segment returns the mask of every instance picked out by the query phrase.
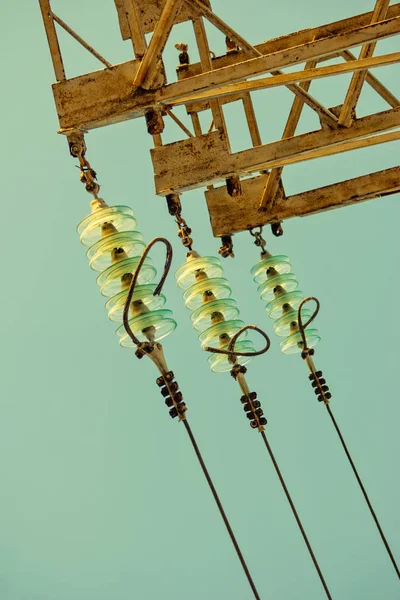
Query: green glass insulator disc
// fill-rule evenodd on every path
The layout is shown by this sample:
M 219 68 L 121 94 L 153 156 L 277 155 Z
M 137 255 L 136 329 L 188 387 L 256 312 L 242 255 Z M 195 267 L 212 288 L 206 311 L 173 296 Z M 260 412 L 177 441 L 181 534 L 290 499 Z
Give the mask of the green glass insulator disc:
M 159 341 L 169 335 L 176 328 L 177 324 L 173 317 L 171 310 L 157 310 L 139 315 L 129 320 L 129 324 L 133 332 L 141 342 L 146 341 L 150 338 L 150 341 Z M 120 345 L 124 347 L 130 347 L 135 346 L 122 324 L 118 329 L 116 334 L 120 336 Z M 146 334 L 146 329 L 148 333 Z
M 274 288 L 278 285 L 284 287 L 287 292 L 295 291 L 298 287 L 298 283 L 293 273 L 285 273 L 287 274 L 278 275 L 269 278 L 258 287 L 258 292 L 260 295 L 261 299 L 268 302 L 274 299 Z
M 211 278 L 196 283 L 188 288 L 183 295 L 186 307 L 191 310 L 195 310 L 203 304 L 204 300 L 203 296 L 207 291 L 211 291 L 214 295 L 216 299 L 221 299 L 228 298 L 231 293 L 231 289 L 229 286 L 229 282 L 225 278 L 219 277 Z
M 274 330 L 276 334 L 280 337 L 285 337 L 290 335 L 290 323 L 294 322 L 298 322 L 298 310 L 293 310 L 284 315 L 275 321 L 273 325 Z M 306 309 L 302 309 L 302 318 L 304 325 L 312 315 L 311 311 Z
M 134 273 L 138 265 L 140 258 L 138 257 L 133 257 L 121 261 L 109 267 L 98 276 L 97 283 L 100 286 L 102 295 L 110 297 L 121 291 L 121 277 L 127 273 Z M 146 258 L 142 266 L 138 279 L 138 285 L 143 285 L 152 281 L 155 277 L 157 272 L 150 259 Z
M 266 271 L 271 267 L 275 268 L 275 269 L 279 274 L 288 273 L 291 269 L 291 265 L 287 256 L 283 255 L 277 255 L 261 260 L 251 269 L 251 273 L 256 283 L 260 283 L 267 280 L 267 275 Z
M 210 327 L 212 315 L 217 312 L 222 314 L 226 322 L 237 318 L 239 314 L 239 310 L 234 299 L 228 298 L 230 299 L 217 300 L 204 304 L 193 312 L 191 316 L 194 328 L 198 330 L 202 331 Z
M 207 346 L 220 347 L 220 336 L 225 334 L 231 337 L 240 330 L 244 326 L 244 322 L 240 320 L 232 320 L 230 321 L 225 321 L 212 326 L 207 329 L 199 335 L 199 339 L 201 343 L 202 347 Z M 243 333 L 243 338 L 246 338 L 247 331 Z
M 294 310 L 299 306 L 304 297 L 303 292 L 297 289 L 296 291 L 285 293 L 278 296 L 268 304 L 267 303 L 266 310 L 269 317 L 273 319 L 279 318 L 282 314 L 282 308 L 284 304 L 290 304 Z
M 101 239 L 89 248 L 87 255 L 91 269 L 98 271 L 102 271 L 112 264 L 111 255 L 112 250 L 116 248 L 122 248 L 129 257 L 141 256 L 146 246 L 143 240 L 142 234 L 136 231 L 130 231 L 128 232 L 116 233 Z
M 302 352 L 303 348 L 303 344 L 302 339 L 300 332 L 295 333 L 290 335 L 283 340 L 280 345 L 283 353 L 288 354 L 293 354 Z M 311 348 L 317 345 L 321 339 L 317 329 L 306 329 L 306 338 L 308 347 Z
M 211 353 L 208 359 L 208 363 L 210 364 L 210 367 L 213 372 L 224 372 L 228 371 L 232 369 L 233 365 L 229 360 L 227 355 Z M 243 341 L 238 341 L 235 345 L 235 350 L 243 352 L 254 352 L 254 348 L 252 342 L 249 340 L 245 340 Z M 242 365 L 249 363 L 253 357 L 237 357 L 237 362 Z M 228 345 L 224 345 L 222 349 L 228 349 Z
M 86 217 L 78 224 L 77 229 L 82 245 L 90 246 L 102 238 L 102 224 L 111 222 L 118 231 L 125 231 L 134 230 L 136 225 L 136 220 L 133 215 L 133 210 L 127 206 L 113 206 L 106 208 L 97 210 Z
M 156 296 L 152 295 L 156 289 L 156 285 L 153 284 L 149 285 L 140 285 L 136 286 L 132 299 L 132 303 L 141 299 L 151 311 L 160 309 L 165 304 L 166 300 L 165 296 L 161 294 Z M 110 320 L 115 321 L 122 321 L 124 308 L 128 292 L 127 288 L 114 296 L 107 301 L 106 306 Z
M 195 275 L 203 271 L 208 278 L 220 277 L 222 275 L 223 271 L 219 258 L 210 256 L 208 257 L 202 257 L 191 259 L 189 260 L 178 268 L 175 274 L 178 286 L 185 290 L 200 280 Z

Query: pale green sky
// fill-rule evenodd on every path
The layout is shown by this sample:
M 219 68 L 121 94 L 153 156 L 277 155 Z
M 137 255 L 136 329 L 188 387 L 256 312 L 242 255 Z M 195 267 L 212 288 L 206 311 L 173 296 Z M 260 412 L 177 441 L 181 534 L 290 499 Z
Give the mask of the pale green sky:
M 0 600 L 203 600 L 252 598 L 182 425 L 170 420 L 154 380 L 157 374 L 149 360 L 138 362 L 131 351 L 121 349 L 74 228 L 89 211 L 88 199 L 58 127 L 50 85 L 55 81 L 37 1 L 5 2 L 0 3 L 0 47 L 2 59 L 1 117 L 2 277 L 0 441 Z M 400 560 L 399 482 L 398 315 L 400 249 L 398 241 L 399 196 L 395 196 L 285 224 L 285 236 L 273 240 L 267 230 L 271 252 L 289 254 L 303 293 L 320 297 L 322 309 L 317 323 L 323 339 L 316 352 L 316 365 L 325 372 L 333 394 L 332 404 L 396 557 Z M 336 600 L 391 600 L 400 597 L 400 586 L 325 412 L 312 393 L 304 365 L 298 356 L 283 356 L 249 272 L 259 257 L 248 233 L 235 236 L 236 259 L 224 262 L 225 273 L 241 308 L 241 319 L 262 326 L 272 337 L 272 351 L 249 364 L 249 384 L 259 395 L 269 422 L 267 432 L 333 595 Z M 167 354 L 190 409 L 190 420 L 263 600 L 319 600 L 325 596 L 258 434 L 249 428 L 240 404 L 240 393 L 229 374 L 211 374 L 172 275 L 165 288 L 169 304 L 180 326 L 165 342 Z M 97 171 L 107 202 L 132 206 L 146 240 L 162 233 L 174 242 L 174 270 L 185 260 L 163 200 L 155 196 L 149 152 L 151 142 L 142 120 L 90 132 L 87 138 L 89 160 Z M 254 43 L 292 31 L 340 19 L 372 8 L 373 0 L 285 2 L 213 0 L 214 11 Z M 288 194 L 396 165 L 400 144 L 395 143 L 285 169 L 284 183 Z M 54 10 L 113 63 L 131 59 L 131 44 L 121 41 L 113 1 L 53 0 Z M 255 104 L 265 142 L 280 138 L 293 96 L 284 88 L 256 94 Z M 184 196 L 184 216 L 192 226 L 199 253 L 216 254 L 219 245 L 211 233 L 202 190 Z M 64 34 L 60 35 L 68 77 L 95 70 L 100 64 Z M 312 83 L 312 94 L 328 107 L 342 103 L 349 76 Z M 231 106 L 226 112 L 234 150 L 248 146 L 243 117 Z M 174 29 L 165 61 L 172 81 L 177 58 L 173 43 L 191 39 L 185 24 Z M 358 110 L 359 116 L 388 108 L 376 94 L 365 88 Z M 376 74 L 400 97 L 398 67 L 376 70 Z M 299 132 L 319 127 L 313 112 L 306 108 Z M 394 37 L 378 46 L 378 53 L 398 51 L 398 41 Z M 210 32 L 214 51 L 223 52 L 223 37 Z

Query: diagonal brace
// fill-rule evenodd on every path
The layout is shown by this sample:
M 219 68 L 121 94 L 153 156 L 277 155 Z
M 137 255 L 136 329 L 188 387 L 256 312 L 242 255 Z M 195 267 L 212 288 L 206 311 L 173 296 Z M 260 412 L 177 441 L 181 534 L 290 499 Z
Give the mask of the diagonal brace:
M 157 23 L 148 47 L 145 52 L 134 81 L 134 87 L 135 91 L 139 87 L 143 87 L 149 89 L 156 73 L 161 57 L 163 51 L 174 23 L 174 21 L 180 7 L 182 0 L 166 0 L 164 7 L 159 20 Z
M 80 36 L 52 11 L 52 16 L 55 22 L 56 22 L 68 33 L 79 43 L 94 56 L 103 64 L 108 68 L 112 67 L 112 64 L 108 61 L 101 55 Z
M 361 71 L 353 75 L 339 118 L 339 124 L 343 126 L 350 127 L 353 120 L 356 106 L 360 96 L 365 79 L 366 79 L 367 71 Z M 376 0 L 376 2 L 371 21 L 371 24 L 381 21 L 385 18 L 391 0 Z M 376 45 L 376 41 L 362 46 L 359 58 L 362 59 L 371 57 L 373 55 Z
M 200 0 L 185 0 L 191 7 L 195 7 L 207 20 L 215 26 L 230 39 L 238 45 L 246 54 L 252 58 L 262 56 L 261 52 L 248 42 L 238 33 L 234 30 L 221 19 Z M 322 121 L 332 126 L 337 126 L 338 120 L 336 116 L 311 96 L 301 87 L 296 84 L 289 84 L 286 87 L 297 96 L 303 99 L 304 103 L 317 112 Z M 274 75 L 279 75 L 283 72 L 275 70 L 270 72 Z
M 366 82 L 387 102 L 390 106 L 394 108 L 400 105 L 400 100 L 389 91 L 383 83 L 369 71 L 366 71 Z M 347 61 L 357 60 L 357 57 L 349 50 L 344 50 L 339 53 L 340 57 L 341 56 Z
M 274 168 L 271 170 L 262 194 L 260 205 L 260 210 L 271 210 L 279 188 L 279 183 L 281 179 L 284 166 Z M 282 139 L 294 136 L 304 105 L 304 100 L 297 95 L 293 103 L 282 137 Z M 306 62 L 305 70 L 315 68 L 317 63 L 317 60 Z M 300 87 L 305 90 L 307 93 L 312 81 L 307 81 L 300 84 Z

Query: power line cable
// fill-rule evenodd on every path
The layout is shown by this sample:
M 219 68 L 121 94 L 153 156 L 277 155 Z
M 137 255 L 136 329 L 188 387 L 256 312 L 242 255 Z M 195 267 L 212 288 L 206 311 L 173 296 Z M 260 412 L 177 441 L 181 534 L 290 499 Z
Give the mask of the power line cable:
M 255 598 L 261 600 L 247 565 L 233 531 L 224 509 L 207 468 L 187 419 L 186 418 L 183 422 L 193 447 L 214 498 L 222 518 L 228 531 L 231 540 L 246 576 Z

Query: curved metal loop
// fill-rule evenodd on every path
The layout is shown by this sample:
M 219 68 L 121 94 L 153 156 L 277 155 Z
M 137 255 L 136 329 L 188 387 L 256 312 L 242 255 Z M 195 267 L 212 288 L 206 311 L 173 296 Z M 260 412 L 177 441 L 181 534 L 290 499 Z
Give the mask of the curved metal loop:
M 249 229 L 249 232 L 251 236 L 256 237 L 260 235 L 262 235 L 263 230 L 263 226 L 259 226 L 258 231 L 255 231 L 256 228 Z
M 271 344 L 270 339 L 266 333 L 261 329 L 254 325 L 247 325 L 243 327 L 232 337 L 227 350 L 206 346 L 203 350 L 213 353 L 228 355 L 232 362 L 235 362 L 238 356 L 249 357 L 253 357 L 261 355 L 265 353 L 269 350 Z M 262 350 L 251 352 L 235 352 L 234 348 L 236 343 L 238 339 L 244 332 L 250 329 L 256 331 L 266 340 L 266 345 Z
M 141 255 L 138 265 L 134 272 L 130 285 L 123 311 L 123 323 L 127 333 L 136 346 L 140 347 L 142 344 L 134 334 L 131 329 L 129 323 L 129 309 L 137 282 L 140 271 L 149 252 L 154 245 L 159 242 L 164 243 L 166 247 L 166 258 L 163 273 L 159 283 L 156 288 L 153 294 L 155 296 L 160 294 L 170 269 L 172 261 L 173 251 L 171 243 L 165 238 L 157 237 L 148 244 Z
M 307 347 L 305 332 L 305 329 L 309 326 L 319 313 L 320 308 L 320 304 L 319 300 L 315 297 L 310 296 L 302 300 L 299 306 L 298 311 L 298 324 L 303 343 L 303 349 L 305 350 Z M 314 312 L 307 322 L 304 325 L 302 319 L 301 311 L 304 305 L 310 301 L 314 301 L 316 304 L 316 308 Z

